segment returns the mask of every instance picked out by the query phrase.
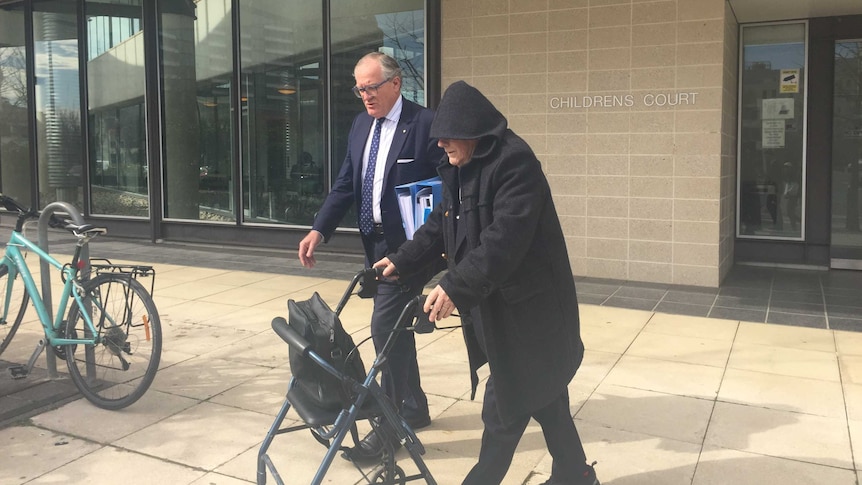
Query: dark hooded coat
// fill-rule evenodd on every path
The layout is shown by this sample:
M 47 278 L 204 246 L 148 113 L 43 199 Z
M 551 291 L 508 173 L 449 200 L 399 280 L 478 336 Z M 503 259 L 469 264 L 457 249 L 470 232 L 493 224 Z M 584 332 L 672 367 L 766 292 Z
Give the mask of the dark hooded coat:
M 557 398 L 571 380 L 582 361 L 584 349 L 580 336 L 576 291 L 564 237 L 547 182 L 539 162 L 527 143 L 508 128 L 506 118 L 476 89 L 459 80 L 448 88 L 437 111 L 431 130 L 432 138 L 479 139 L 471 160 L 460 168 L 450 165 L 445 157 L 438 169 L 444 185 L 443 200 L 433 211 L 424 225 L 390 259 L 403 276 L 416 271 L 443 254 L 449 268 L 439 283 L 455 304 L 464 323 L 463 331 L 468 351 L 474 397 L 478 381 L 476 370 L 487 362 L 495 381 L 499 414 L 505 422 L 530 414 Z M 484 352 L 472 323 L 480 326 L 485 339 Z

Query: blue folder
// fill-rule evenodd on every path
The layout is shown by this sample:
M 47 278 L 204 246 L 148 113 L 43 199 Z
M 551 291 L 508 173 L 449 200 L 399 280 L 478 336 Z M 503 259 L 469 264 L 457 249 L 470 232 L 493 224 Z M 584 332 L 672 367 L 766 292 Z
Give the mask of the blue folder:
M 439 176 L 429 179 L 401 185 L 395 187 L 396 194 L 407 239 L 412 239 L 415 230 L 423 224 L 433 209 L 442 199 L 442 182 Z

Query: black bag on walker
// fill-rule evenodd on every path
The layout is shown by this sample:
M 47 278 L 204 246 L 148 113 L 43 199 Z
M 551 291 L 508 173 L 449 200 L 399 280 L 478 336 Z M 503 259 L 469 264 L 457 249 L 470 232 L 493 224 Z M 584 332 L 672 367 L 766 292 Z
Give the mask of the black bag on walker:
M 288 300 L 289 325 L 309 343 L 312 349 L 342 373 L 360 382 L 366 378 L 365 368 L 352 338 L 344 329 L 338 317 L 322 299 L 316 291 L 309 300 L 301 301 Z M 291 347 L 289 351 L 290 368 L 298 386 L 321 408 L 335 411 L 349 405 L 352 397 L 348 388 L 338 379 L 296 351 Z

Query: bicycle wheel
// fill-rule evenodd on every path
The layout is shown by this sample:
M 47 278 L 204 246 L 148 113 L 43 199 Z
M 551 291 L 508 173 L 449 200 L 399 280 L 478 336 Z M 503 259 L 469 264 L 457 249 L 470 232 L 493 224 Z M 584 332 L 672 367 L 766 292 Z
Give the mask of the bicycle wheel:
M 92 332 L 86 325 L 82 315 L 82 309 L 91 316 L 98 338 L 96 345 L 73 344 L 66 346 L 66 360 L 70 375 L 76 386 L 87 399 L 100 408 L 115 410 L 128 406 L 138 400 L 150 386 L 156 374 L 160 359 L 162 336 L 159 316 L 152 298 L 143 286 L 128 275 L 104 273 L 83 284 L 85 295 L 83 302 L 84 309 L 74 302 L 69 311 L 65 332 L 66 338 L 93 338 Z
M 0 265 L 0 355 L 6 349 L 17 331 L 22 321 L 27 308 L 29 297 L 22 279 L 18 277 L 11 279 L 9 277 L 9 267 L 5 265 Z

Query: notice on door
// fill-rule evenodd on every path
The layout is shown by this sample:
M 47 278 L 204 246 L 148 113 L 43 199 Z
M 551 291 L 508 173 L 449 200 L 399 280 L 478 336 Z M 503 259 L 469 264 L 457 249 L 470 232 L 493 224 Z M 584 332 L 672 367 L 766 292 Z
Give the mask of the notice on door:
M 762 119 L 794 119 L 794 98 L 768 98 L 762 100 Z
M 780 119 L 766 119 L 762 121 L 762 148 L 766 149 L 771 148 L 783 148 L 785 145 L 785 121 Z
M 780 93 L 799 93 L 799 85 L 800 69 L 782 69 L 780 72 Z

